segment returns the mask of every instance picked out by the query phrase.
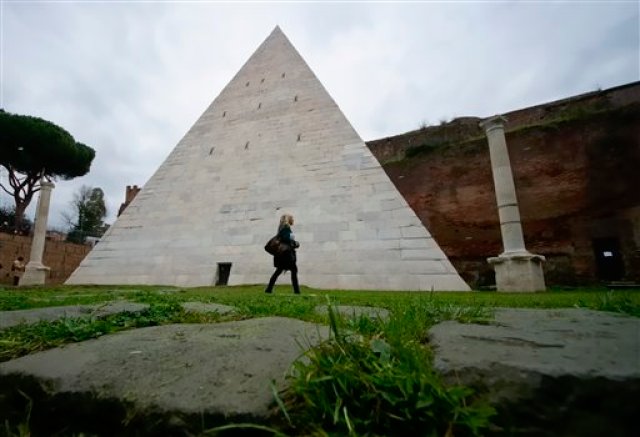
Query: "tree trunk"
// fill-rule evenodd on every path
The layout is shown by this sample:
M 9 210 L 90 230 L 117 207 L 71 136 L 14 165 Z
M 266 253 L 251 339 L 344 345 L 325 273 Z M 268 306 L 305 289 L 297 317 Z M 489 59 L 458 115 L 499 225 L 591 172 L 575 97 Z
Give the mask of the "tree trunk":
M 21 202 L 17 202 L 15 207 L 14 228 L 14 233 L 20 233 L 21 231 L 24 220 L 24 214 L 27 207 L 28 203 Z
M 34 194 L 39 190 L 39 181 L 42 177 L 43 171 L 27 174 L 21 181 L 15 169 L 9 166 L 7 168 L 9 175 L 9 184 L 13 192 L 7 190 L 4 186 L 2 187 L 5 191 L 13 196 L 15 205 L 14 230 L 16 234 L 21 232 L 24 220 L 24 214 L 26 209 L 30 203 Z

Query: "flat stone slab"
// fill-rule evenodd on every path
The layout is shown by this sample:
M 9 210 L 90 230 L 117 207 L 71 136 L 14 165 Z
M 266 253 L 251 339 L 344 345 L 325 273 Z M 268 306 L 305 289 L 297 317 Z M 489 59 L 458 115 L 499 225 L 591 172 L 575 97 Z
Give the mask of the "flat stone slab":
M 498 309 L 495 314 L 495 321 L 489 325 L 465 324 L 449 321 L 438 324 L 428 332 L 435 350 L 434 365 L 449 380 L 477 387 L 486 392 L 506 421 L 528 429 L 529 435 L 543 435 L 545 430 L 554 430 L 554 435 L 626 435 L 635 426 L 637 413 L 637 400 L 640 395 L 640 319 L 617 314 L 580 309 L 542 310 L 529 309 Z
M 185 416 L 202 417 L 222 417 L 232 420 L 259 420 L 268 417 L 274 400 L 271 387 L 272 380 L 281 387 L 286 372 L 302 352 L 300 345 L 313 344 L 328 335 L 328 329 L 307 322 L 281 317 L 270 317 L 214 324 L 172 325 L 152 327 L 122 332 L 92 340 L 34 354 L 0 364 L 0 388 L 2 392 L 24 390 L 37 385 L 46 392 L 46 399 L 34 400 L 45 408 L 49 401 L 53 409 L 62 408 L 59 402 L 96 402 L 100 399 L 115 399 L 131 405 L 139 415 L 157 417 Z M 82 409 L 83 414 L 95 414 L 97 420 L 105 421 L 99 408 L 89 406 Z M 0 412 L 3 407 L 0 395 Z
M 128 312 L 139 313 L 149 308 L 149 304 L 145 304 L 123 301 L 115 301 L 103 304 L 63 306 L 40 308 L 23 310 L 5 311 L 0 311 L 0 329 L 6 328 L 24 323 L 31 324 L 43 321 L 52 321 L 64 318 L 95 317 L 103 317 L 117 313 Z
M 340 316 L 351 318 L 357 318 L 363 316 L 371 318 L 377 318 L 385 320 L 389 318 L 389 311 L 384 308 L 361 306 L 356 306 L 341 305 L 332 307 Z M 328 305 L 320 305 L 315 307 L 315 311 L 317 314 L 328 315 Z
M 496 363 L 507 366 L 553 376 L 570 374 L 592 377 L 600 375 L 617 379 L 640 376 L 640 319 L 610 313 L 578 309 L 547 310 L 525 309 L 498 309 L 495 314 L 495 322 L 488 325 L 466 324 L 449 321 L 438 324 L 429 331 L 436 352 L 435 367 L 445 372 L 461 368 L 490 366 Z
M 208 313 L 213 312 L 222 315 L 233 313 L 237 310 L 235 307 L 226 305 L 213 303 L 191 302 L 183 302 L 182 306 L 184 310 L 189 312 Z

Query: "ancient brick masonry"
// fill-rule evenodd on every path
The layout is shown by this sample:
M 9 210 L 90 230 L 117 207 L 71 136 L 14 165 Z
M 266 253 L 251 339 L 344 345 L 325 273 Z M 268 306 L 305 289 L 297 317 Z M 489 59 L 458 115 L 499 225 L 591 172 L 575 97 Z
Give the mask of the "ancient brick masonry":
M 89 245 L 82 245 L 55 240 L 47 237 L 45 244 L 45 249 L 42 263 L 51 268 L 46 277 L 46 284 L 60 284 L 64 282 L 91 249 Z M 11 284 L 12 280 L 10 268 L 13 261 L 17 256 L 23 256 L 27 262 L 31 245 L 31 237 L 27 236 L 16 235 L 8 233 L 0 233 L 0 263 L 3 267 L 0 270 L 0 283 L 7 284 Z
M 640 82 L 626 85 L 504 114 L 508 121 L 506 134 L 523 224 L 527 249 L 546 257 L 545 276 L 549 285 L 590 284 L 615 280 L 640 281 L 640 171 Z M 434 236 L 464 279 L 473 286 L 492 284 L 492 272 L 485 258 L 501 253 L 502 249 L 487 143 L 475 117 L 465 117 L 440 126 L 429 127 L 401 135 L 368 142 L 368 145 L 396 186 Z
M 117 216 L 120 216 L 124 211 L 128 205 L 132 202 L 135 197 L 139 192 L 141 188 L 140 189 L 137 185 L 129 186 L 130 185 L 126 186 L 125 197 L 125 201 L 120 205 Z

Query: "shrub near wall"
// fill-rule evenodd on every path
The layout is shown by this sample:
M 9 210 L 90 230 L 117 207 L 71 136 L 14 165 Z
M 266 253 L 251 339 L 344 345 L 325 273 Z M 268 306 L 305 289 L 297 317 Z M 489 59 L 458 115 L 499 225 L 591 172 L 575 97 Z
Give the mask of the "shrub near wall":
M 63 241 L 55 241 L 47 238 L 43 258 L 43 264 L 51 268 L 46 280 L 46 284 L 60 284 L 64 282 L 77 267 L 91 249 L 91 246 L 71 243 Z M 0 283 L 4 284 L 8 284 L 12 283 L 11 266 L 16 257 L 23 256 L 28 263 L 29 259 L 32 238 L 29 236 L 24 236 L 5 233 L 0 233 L 0 263 L 2 267 L 0 270 Z

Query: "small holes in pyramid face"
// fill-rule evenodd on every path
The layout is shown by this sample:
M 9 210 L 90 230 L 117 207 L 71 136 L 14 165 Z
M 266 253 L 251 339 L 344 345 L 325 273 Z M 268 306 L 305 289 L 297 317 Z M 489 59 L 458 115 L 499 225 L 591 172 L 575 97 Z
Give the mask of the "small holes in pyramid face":
M 244 148 L 246 151 L 249 147 L 250 142 L 248 141 L 247 141 L 244 147 Z
M 222 115 L 223 118 L 226 117 L 226 111 L 224 111 Z
M 211 147 L 210 152 L 209 150 L 209 155 L 212 155 L 215 149 L 215 147 Z
M 250 84 L 250 82 L 246 82 L 245 86 L 248 87 Z
M 298 96 L 296 96 L 298 95 L 294 96 L 294 102 L 297 102 L 298 100 Z
M 261 107 L 261 101 L 258 105 L 258 109 L 262 108 Z
M 298 134 L 297 139 L 298 142 L 301 141 L 301 134 Z
M 285 75 L 287 74 L 283 73 L 281 74 L 281 78 L 285 78 Z
M 264 83 L 265 82 L 265 78 L 262 78 L 261 81 L 261 83 Z

